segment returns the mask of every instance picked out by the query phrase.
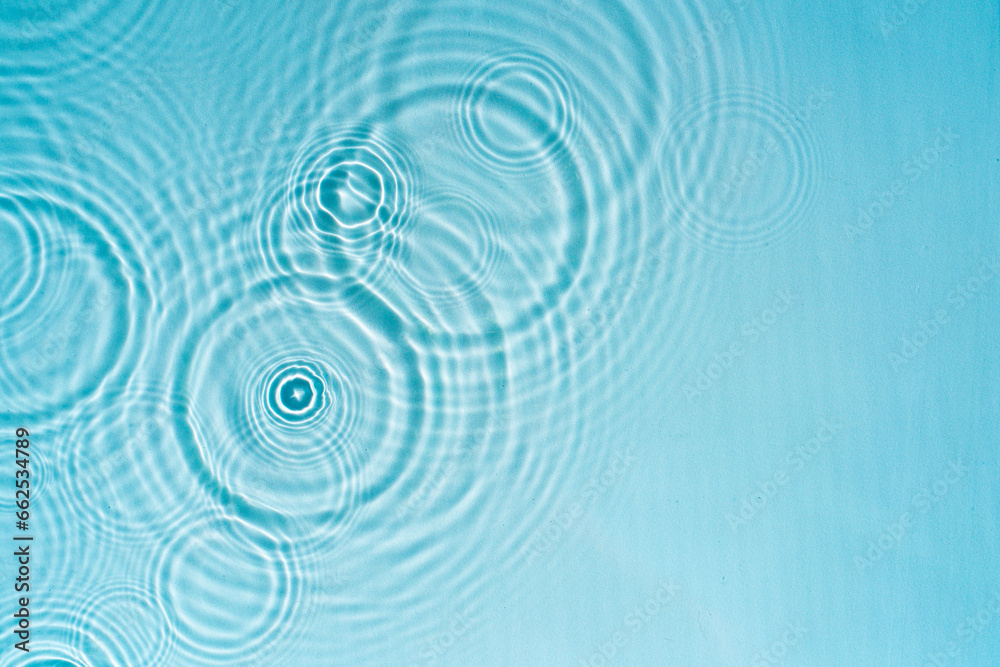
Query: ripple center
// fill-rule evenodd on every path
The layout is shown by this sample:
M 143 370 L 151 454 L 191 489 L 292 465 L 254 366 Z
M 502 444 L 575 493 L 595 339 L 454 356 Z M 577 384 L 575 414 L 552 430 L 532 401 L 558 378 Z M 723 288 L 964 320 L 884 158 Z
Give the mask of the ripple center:
M 266 402 L 269 416 L 279 421 L 299 424 L 311 421 L 319 416 L 326 408 L 330 401 L 329 393 L 321 373 L 309 364 L 293 364 L 272 369 L 266 382 L 267 391 Z

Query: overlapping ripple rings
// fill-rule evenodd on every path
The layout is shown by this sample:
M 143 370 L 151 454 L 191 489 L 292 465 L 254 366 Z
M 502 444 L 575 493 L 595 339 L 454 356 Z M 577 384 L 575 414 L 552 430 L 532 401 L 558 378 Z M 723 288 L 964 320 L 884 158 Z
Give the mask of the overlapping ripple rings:
M 31 602 L 31 632 L 28 655 L 13 649 L 0 653 L 0 665 L 71 665 L 85 667 L 124 664 L 110 660 L 102 645 L 83 646 L 79 635 L 86 623 L 79 613 L 89 596 L 112 585 L 110 577 L 133 581 L 134 575 L 142 576 L 143 556 L 142 551 L 123 551 L 121 542 L 106 541 L 75 519 L 72 513 L 65 511 L 67 488 L 56 479 L 41 496 L 31 495 L 30 590 L 26 591 Z M 134 631 L 134 646 L 146 645 L 146 640 L 169 631 L 165 623 Z M 32 442 L 32 449 L 40 449 L 58 440 L 59 434 L 38 431 Z M 147 617 L 141 609 L 136 608 L 134 618 Z M 157 651 L 141 651 L 152 658 Z
M 557 57 L 528 44 L 504 68 L 500 84 L 513 86 L 508 95 L 537 95 L 574 112 L 565 132 L 547 132 L 535 124 L 517 129 L 525 135 L 536 130 L 551 144 L 530 144 L 536 158 L 523 158 L 525 169 L 508 170 L 500 159 L 476 147 L 461 130 L 465 111 L 443 75 L 439 84 L 410 89 L 419 72 L 460 70 L 445 51 L 436 50 L 428 43 L 445 39 L 443 29 L 429 18 L 416 15 L 406 39 L 386 44 L 382 62 L 399 90 L 389 108 L 395 121 L 412 134 L 419 161 L 441 166 L 423 174 L 453 191 L 470 181 L 505 229 L 494 271 L 473 290 L 466 290 L 468 311 L 463 317 L 454 309 L 440 333 L 445 345 L 451 335 L 490 346 L 493 322 L 501 332 L 517 390 L 512 395 L 530 402 L 550 392 L 574 361 L 596 353 L 614 333 L 615 343 L 623 343 L 630 334 L 613 328 L 623 312 L 636 307 L 649 286 L 675 285 L 680 290 L 691 286 L 676 280 L 688 267 L 671 265 L 676 244 L 669 244 L 657 206 L 661 195 L 648 196 L 654 175 L 654 135 L 638 133 L 622 109 L 649 116 L 656 105 L 642 94 L 655 95 L 658 86 L 650 73 L 637 73 L 607 64 L 588 52 L 576 51 Z M 388 299 L 420 314 L 433 307 L 444 313 L 436 292 L 430 294 L 384 280 L 375 286 Z M 622 41 L 642 54 L 641 29 L 627 25 L 602 25 L 603 29 L 623 33 Z M 467 46 L 462 55 L 474 52 L 490 35 L 447 33 L 447 41 Z M 637 78 L 626 99 L 608 99 L 602 94 L 624 75 Z M 430 114 L 441 105 L 459 132 L 455 138 L 441 132 Z M 441 271 L 437 281 L 455 284 L 474 271 L 466 262 L 462 270 Z M 496 58 L 489 57 L 464 70 L 493 72 Z M 405 269 L 419 257 L 401 255 L 389 258 Z M 420 229 L 420 218 L 414 215 L 400 246 L 406 248 L 406 236 Z M 499 123 L 504 104 L 491 106 L 491 122 Z M 539 92 L 552 86 L 571 92 L 555 97 Z M 697 322 L 670 318 L 671 327 L 684 328 Z M 599 385 L 610 367 L 587 377 Z M 476 77 L 470 77 L 459 91 L 477 87 Z M 563 73 L 565 62 L 574 62 L 574 77 Z M 559 100 L 583 100 L 587 103 L 564 105 Z M 438 186 L 432 182 L 425 189 L 433 192 Z M 539 69 L 552 73 L 551 77 L 540 76 Z M 589 79 L 575 81 L 582 71 Z M 427 19 L 426 29 L 415 21 Z M 476 306 L 477 298 L 489 307 Z M 487 317 L 468 315 L 489 312 Z
M 72 634 L 69 641 L 76 651 L 94 665 L 147 665 L 151 667 L 170 664 L 176 640 L 162 601 L 154 596 L 152 590 L 138 583 L 125 581 L 100 585 L 96 590 L 88 591 L 86 599 L 82 600 L 71 615 Z
M 642 28 L 630 24 L 627 9 L 590 27 L 583 18 L 548 26 L 537 41 L 528 30 L 514 36 L 454 29 L 461 8 L 442 2 L 431 11 L 418 8 L 392 15 L 390 22 L 407 26 L 403 36 L 390 32 L 364 56 L 375 62 L 370 72 L 350 61 L 351 78 L 336 70 L 324 79 L 331 105 L 357 100 L 360 113 L 366 112 L 362 82 L 375 77 L 382 102 L 366 123 L 379 126 L 379 137 L 391 136 L 393 162 L 411 161 L 417 168 L 393 170 L 411 175 L 405 222 L 386 226 L 372 215 L 387 180 L 339 178 L 335 202 L 358 201 L 360 228 L 373 233 L 318 243 L 319 234 L 266 204 L 261 245 L 273 270 L 313 295 L 322 277 L 352 272 L 402 317 L 400 338 L 413 348 L 422 375 L 422 423 L 397 484 L 382 496 L 366 498 L 342 544 L 320 563 L 362 574 L 323 601 L 351 647 L 342 660 L 362 659 L 365 644 L 386 636 L 426 636 L 433 631 L 414 620 L 434 608 L 435 591 L 450 591 L 456 604 L 473 603 L 494 576 L 524 562 L 526 549 L 572 479 L 597 458 L 582 449 L 578 362 L 631 337 L 611 328 L 655 286 L 671 289 L 671 303 L 690 313 L 701 286 L 690 281 L 688 268 L 703 257 L 683 252 L 649 203 L 650 184 L 656 186 L 654 133 L 638 131 L 632 117 L 654 117 L 659 84 L 653 71 L 635 73 L 631 64 L 650 60 L 617 53 L 604 60 L 606 40 L 590 34 L 566 40 L 556 36 L 566 30 L 624 33 L 629 53 L 644 54 Z M 527 10 L 495 13 L 497 19 L 536 27 L 540 21 Z M 466 220 L 496 220 L 504 233 L 493 241 L 482 233 L 488 226 Z M 624 75 L 632 82 L 624 99 L 606 95 Z M 673 329 L 697 328 L 698 319 L 665 318 Z M 613 370 L 611 362 L 584 382 L 599 386 Z M 364 243 L 387 236 L 393 240 L 375 254 Z M 459 546 L 440 537 L 451 533 L 470 537 Z M 516 56 L 494 47 L 497 43 L 519 44 Z M 509 497 L 533 499 L 511 512 Z M 372 262 L 355 261 L 360 247 Z M 639 348 L 620 345 L 615 356 Z M 474 471 L 491 470 L 488 481 Z
M 241 522 L 214 515 L 196 519 L 174 534 L 155 557 L 149 579 L 154 582 L 154 599 L 160 601 L 179 652 L 200 663 L 232 664 L 235 659 L 244 664 L 261 664 L 262 656 L 273 655 L 283 640 L 294 632 L 296 614 L 302 612 L 301 595 L 303 576 L 294 558 L 272 535 Z
M 269 201 L 270 211 L 264 211 L 264 246 L 278 270 L 290 272 L 350 273 L 360 278 L 377 269 L 403 227 L 408 223 L 415 185 L 414 167 L 400 151 L 373 131 L 364 127 L 324 133 L 303 146 L 290 171 L 284 201 Z
M 60 440 L 66 443 L 60 463 L 61 481 L 68 486 L 68 508 L 74 518 L 107 541 L 131 544 L 164 538 L 178 529 L 180 523 L 186 520 L 202 500 L 192 485 L 185 466 L 184 451 L 174 429 L 174 413 L 183 407 L 183 402 L 161 387 L 149 386 L 106 395 L 74 413 L 70 429 L 60 435 Z
M 38 501 L 39 586 L 78 591 L 43 609 L 49 624 L 27 664 L 160 665 L 409 664 L 438 632 L 443 607 L 479 613 L 494 588 L 548 555 L 538 537 L 623 444 L 601 420 L 622 402 L 622 385 L 659 373 L 667 391 L 712 317 L 720 269 L 716 249 L 764 246 L 796 228 L 815 193 L 815 154 L 807 130 L 774 95 L 740 89 L 745 79 L 772 77 L 743 57 L 739 31 L 694 46 L 690 39 L 718 23 L 704 2 L 641 5 L 625 2 L 471 3 L 466 0 L 319 3 L 307 8 L 217 0 L 194 7 L 130 0 L 49 1 L 35 8 L 16 0 L 0 12 L 0 44 L 16 49 L 21 65 L 0 61 L 0 101 L 15 160 L 0 169 L 0 246 L 11 269 L 0 276 L 0 411 L 5 424 L 28 418 L 46 449 L 33 461 Z M 724 200 L 709 188 L 763 149 L 761 164 L 731 183 Z
M 273 280 L 256 285 L 238 298 L 226 300 L 195 328 L 177 389 L 191 398 L 180 425 L 188 442 L 187 459 L 212 496 L 243 518 L 281 537 L 292 538 L 305 550 L 327 546 L 349 525 L 360 501 L 382 492 L 397 480 L 422 422 L 423 382 L 415 352 L 401 338 L 400 317 L 369 291 L 352 282 L 314 282 L 314 291 L 304 293 L 288 280 Z
M 69 638 L 73 631 L 68 618 L 64 620 L 58 618 L 56 614 L 51 614 L 50 629 L 44 637 L 34 636 L 31 641 L 29 654 L 18 655 L 11 651 L 6 651 L 0 659 L 0 665 L 6 667 L 10 666 L 45 667 L 96 667 L 100 664 L 107 665 L 118 665 L 114 663 L 96 663 L 91 661 L 78 649 L 69 644 Z

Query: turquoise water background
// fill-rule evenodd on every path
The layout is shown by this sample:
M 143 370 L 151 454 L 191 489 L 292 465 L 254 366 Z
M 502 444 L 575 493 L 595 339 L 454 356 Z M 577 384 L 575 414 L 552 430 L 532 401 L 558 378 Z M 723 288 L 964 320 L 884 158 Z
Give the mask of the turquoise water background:
M 9 455 L 0 484 L 0 538 L 31 534 L 30 654 L 15 649 L 15 557 L 0 557 L 0 665 L 562 665 L 819 666 L 1000 665 L 999 485 L 1000 313 L 998 3 L 991 1 L 590 0 L 335 2 L 6 0 L 0 8 L 0 427 Z M 30 430 L 31 529 L 15 529 L 15 429 Z

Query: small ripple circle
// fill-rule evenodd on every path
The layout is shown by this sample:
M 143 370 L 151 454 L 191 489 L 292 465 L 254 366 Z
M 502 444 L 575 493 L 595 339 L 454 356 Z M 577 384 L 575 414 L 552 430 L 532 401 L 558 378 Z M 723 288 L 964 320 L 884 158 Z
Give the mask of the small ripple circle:
M 277 540 L 265 532 L 238 521 L 219 516 L 212 516 L 193 522 L 175 535 L 161 550 L 152 574 L 156 600 L 160 601 L 176 637 L 179 650 L 216 664 L 231 664 L 236 658 L 245 664 L 270 651 L 290 629 L 299 602 L 301 582 L 295 569 L 295 559 L 283 550 Z
M 284 203 L 268 202 L 274 210 L 264 211 L 265 250 L 276 266 L 286 270 L 326 273 L 332 268 L 338 273 L 353 273 L 363 275 L 379 264 L 391 247 L 397 234 L 407 223 L 416 180 L 414 169 L 405 152 L 397 150 L 393 143 L 370 128 L 362 127 L 323 132 L 303 146 L 294 160 L 285 187 Z
M 780 100 L 756 91 L 733 90 L 696 99 L 677 112 L 659 147 L 662 183 L 668 215 L 688 238 L 707 248 L 736 250 L 760 248 L 769 245 L 794 230 L 801 221 L 815 197 L 818 174 L 818 155 L 812 134 L 802 118 Z
M 151 590 L 136 582 L 119 582 L 101 586 L 90 593 L 73 615 L 73 646 L 93 664 L 108 665 L 142 665 L 152 667 L 167 664 L 174 644 L 168 617 L 161 601 L 154 596 Z
M 278 363 L 264 374 L 262 378 L 259 398 L 265 414 L 274 423 L 281 426 L 304 426 L 316 420 L 320 420 L 329 408 L 334 399 L 324 378 L 326 374 L 320 363 L 305 361 L 284 361 Z
M 457 119 L 460 136 L 473 155 L 495 169 L 514 172 L 535 170 L 548 162 L 565 148 L 575 126 L 574 92 L 567 78 L 553 59 L 538 53 L 522 52 L 504 52 L 488 59 L 473 70 L 463 85 L 458 102 Z

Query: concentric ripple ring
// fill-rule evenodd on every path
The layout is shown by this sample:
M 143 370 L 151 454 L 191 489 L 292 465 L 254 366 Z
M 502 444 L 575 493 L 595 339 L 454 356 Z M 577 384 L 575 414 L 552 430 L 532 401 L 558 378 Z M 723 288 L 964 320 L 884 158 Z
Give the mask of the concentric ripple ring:
M 150 297 L 138 256 L 130 240 L 118 230 L 117 211 L 85 189 L 85 185 L 64 183 L 46 171 L 40 173 L 0 174 L 0 233 L 11 270 L 1 283 L 11 291 L 1 298 L 5 307 L 0 310 L 0 336 L 5 342 L 0 351 L 0 408 L 11 415 L 41 417 L 69 409 L 93 394 L 110 378 L 121 380 L 133 371 L 146 320 L 138 315 L 147 309 Z
M 402 318 L 366 288 L 349 281 L 314 281 L 306 295 L 290 280 L 277 279 L 255 285 L 238 298 L 225 301 L 193 328 L 175 390 L 191 400 L 174 417 L 184 443 L 186 462 L 207 493 L 231 513 L 281 539 L 292 540 L 303 553 L 329 548 L 351 525 L 359 505 L 394 485 L 403 473 L 421 424 L 423 385 L 416 352 L 403 339 Z
M 736 250 L 764 247 L 791 232 L 801 220 L 815 197 L 818 174 L 818 153 L 811 133 L 803 120 L 788 106 L 766 94 L 747 90 L 731 90 L 720 94 L 697 98 L 679 111 L 668 129 L 660 146 L 662 185 L 671 221 L 691 240 L 708 248 Z
M 192 523 L 173 537 L 160 552 L 153 565 L 152 580 L 155 587 L 155 598 L 161 602 L 177 638 L 178 649 L 197 657 L 198 663 L 208 659 L 217 664 L 230 664 L 237 659 L 244 664 L 272 651 L 283 635 L 292 631 L 292 620 L 295 612 L 301 610 L 300 590 L 302 585 L 292 559 L 273 537 L 244 523 L 219 517 L 210 517 Z
M 552 60 L 539 54 L 515 52 L 505 52 L 494 56 L 479 65 L 468 78 L 459 98 L 458 123 L 460 135 L 473 154 L 488 165 L 503 171 L 520 172 L 533 170 L 543 165 L 565 146 L 572 134 L 576 116 L 574 105 L 575 95 L 569 82 Z
M 166 664 L 173 648 L 174 642 L 168 618 L 161 601 L 154 597 L 153 592 L 137 582 L 105 584 L 89 594 L 73 615 L 74 634 L 72 641 L 75 648 L 94 664 L 156 666 Z
M 416 177 L 406 154 L 395 149 L 393 144 L 368 127 L 324 131 L 303 146 L 292 165 L 285 187 L 285 201 L 268 201 L 271 210 L 264 211 L 264 251 L 281 272 L 322 272 L 351 273 L 361 277 L 378 265 L 393 244 L 396 234 L 407 224 Z

